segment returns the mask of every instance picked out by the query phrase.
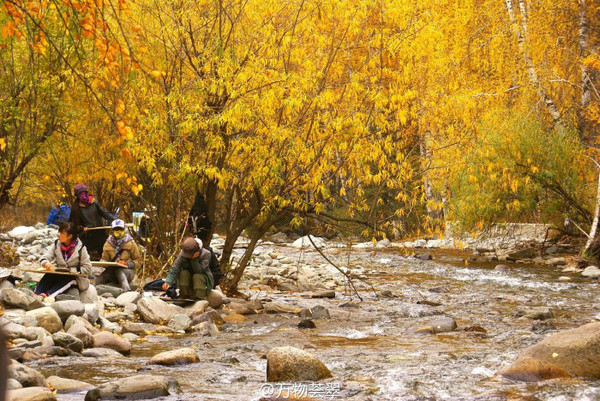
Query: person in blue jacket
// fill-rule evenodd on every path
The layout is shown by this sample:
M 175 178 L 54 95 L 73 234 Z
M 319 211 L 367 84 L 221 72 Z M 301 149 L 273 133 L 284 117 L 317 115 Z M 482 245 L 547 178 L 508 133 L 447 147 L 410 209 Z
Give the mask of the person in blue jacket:
M 60 204 L 52 208 L 50 211 L 46 221 L 46 225 L 57 225 L 64 222 L 68 222 L 71 212 L 69 205 L 62 201 Z

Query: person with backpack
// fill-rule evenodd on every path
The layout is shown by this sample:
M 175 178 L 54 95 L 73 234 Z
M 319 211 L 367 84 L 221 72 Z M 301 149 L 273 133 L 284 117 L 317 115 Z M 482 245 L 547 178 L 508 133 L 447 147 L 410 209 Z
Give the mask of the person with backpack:
M 55 225 L 63 222 L 67 222 L 69 219 L 71 211 L 70 207 L 64 202 L 60 202 L 60 203 L 51 209 L 47 218 L 46 225 Z
M 96 260 L 100 258 L 103 250 L 103 246 L 107 238 L 106 230 L 89 230 L 93 228 L 104 226 L 104 218 L 109 223 L 116 219 L 115 217 L 94 200 L 93 195 L 89 194 L 87 185 L 83 184 L 77 184 L 74 189 L 75 199 L 72 206 L 69 221 L 75 224 L 80 231 L 80 238 L 92 257 Z
M 207 298 L 208 294 L 214 287 L 214 279 L 210 269 L 211 252 L 201 246 L 203 241 L 189 237 L 181 243 L 181 251 L 170 270 L 162 287 L 163 291 L 168 291 L 170 287 L 176 285 L 179 290 L 179 297 L 186 299 L 202 300 Z
M 78 273 L 89 277 L 92 272 L 92 267 L 89 255 L 85 246 L 78 237 L 78 230 L 74 223 L 66 222 L 59 225 L 58 234 L 58 240 L 54 242 L 40 260 L 41 265 L 48 271 L 42 278 L 35 289 L 35 293 L 41 295 L 54 297 L 65 292 L 71 288 L 77 288 L 80 294 L 88 290 L 90 283 L 89 279 L 85 277 L 54 274 L 51 272 Z
M 106 241 L 103 248 L 101 261 L 115 262 L 124 266 L 123 268 L 117 267 L 116 268 L 110 267 L 106 268 L 96 279 L 96 284 L 117 283 L 125 291 L 131 291 L 130 283 L 133 279 L 135 275 L 135 269 L 141 261 L 141 255 L 137 245 L 130 234 L 126 232 L 125 221 L 118 219 L 111 222 L 111 234 Z

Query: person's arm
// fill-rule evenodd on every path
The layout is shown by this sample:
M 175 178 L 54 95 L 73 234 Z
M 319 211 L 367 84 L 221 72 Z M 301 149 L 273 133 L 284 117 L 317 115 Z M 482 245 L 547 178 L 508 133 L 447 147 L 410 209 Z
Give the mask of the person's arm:
M 201 254 L 199 258 L 199 262 L 202 269 L 202 271 L 210 271 L 211 252 L 204 248 L 201 249 Z
M 98 203 L 96 202 L 97 209 L 100 215 L 104 218 L 110 222 L 112 222 L 114 219 L 115 221 L 115 216 L 110 213 Z
M 56 253 L 55 255 L 56 250 L 56 241 L 49 246 L 49 247 L 46 252 L 41 258 L 39 262 L 41 262 L 39 263 L 45 267 L 46 267 L 46 264 L 50 264 L 56 261 Z
M 92 274 L 92 266 L 89 254 L 86 247 L 82 246 L 80 257 L 79 265 L 81 273 L 87 276 L 91 276 Z
M 138 267 L 140 259 L 141 259 L 141 254 L 137 245 L 134 241 L 131 241 L 132 245 L 130 252 L 131 258 L 128 262 L 128 267 L 132 269 L 134 269 Z
M 169 286 L 171 286 L 175 283 L 185 261 L 182 257 L 178 257 L 175 261 L 173 266 L 170 270 L 165 281 Z

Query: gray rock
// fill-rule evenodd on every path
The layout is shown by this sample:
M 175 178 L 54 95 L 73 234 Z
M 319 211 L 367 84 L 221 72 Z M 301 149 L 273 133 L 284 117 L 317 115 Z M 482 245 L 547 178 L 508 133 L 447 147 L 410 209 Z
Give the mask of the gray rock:
M 106 331 L 102 331 L 94 335 L 94 344 L 93 342 L 95 348 L 109 348 L 124 354 L 128 354 L 131 350 L 131 343 L 127 340 L 112 333 Z
M 6 401 L 56 401 L 57 399 L 53 392 L 49 388 L 38 386 L 34 386 L 36 387 L 31 387 L 11 390 L 7 392 Z
M 317 381 L 323 379 L 332 377 L 330 370 L 318 359 L 308 352 L 292 347 L 278 347 L 270 350 L 267 354 L 267 382 L 282 382 Z
M 75 300 L 66 300 L 64 301 L 58 301 L 51 305 L 52 309 L 53 309 L 57 312 L 63 323 L 72 315 L 81 316 L 85 313 L 85 309 L 84 305 L 81 301 Z
M 174 379 L 169 377 L 148 375 L 138 375 L 126 378 L 103 384 L 94 389 L 88 391 L 85 397 L 85 401 L 92 401 L 118 399 L 149 399 L 161 397 L 181 392 L 178 382 Z
M 130 291 L 121 294 L 116 297 L 115 303 L 120 306 L 123 307 L 127 304 L 135 304 L 140 300 L 141 296 L 141 294 L 135 291 Z
M 18 343 L 19 347 L 32 349 L 42 345 L 42 342 L 39 340 L 33 340 L 29 341 Z
M 99 320 L 100 327 L 104 330 L 109 331 L 113 333 L 121 333 L 122 330 L 120 325 L 116 323 L 111 322 L 103 317 L 100 317 Z
M 49 307 L 42 307 L 44 308 L 35 309 L 27 312 L 26 315 L 36 318 L 38 326 L 43 328 L 47 330 L 51 333 L 54 333 L 62 329 L 62 322 L 58 314 L 53 308 Z
M 89 304 L 94 303 L 98 301 L 98 294 L 95 286 L 90 284 L 87 290 L 79 292 L 79 297 L 81 301 L 85 304 Z
M 220 308 L 219 307 L 223 304 L 224 304 L 227 298 L 226 297 L 220 290 L 212 289 L 209 293 L 207 297 L 208 305 L 214 309 Z
M 328 309 L 320 305 L 311 308 L 312 319 L 330 319 L 330 315 Z
M 175 315 L 179 313 L 178 310 L 171 305 L 157 298 L 142 298 L 138 303 L 138 313 L 145 322 L 156 324 L 166 324 Z
M 416 333 L 421 333 L 434 334 L 454 331 L 457 327 L 456 321 L 452 318 L 448 317 L 444 317 L 431 321 L 428 326 L 421 327 L 416 330 Z
M 140 336 L 137 335 L 133 333 L 124 333 L 122 336 L 122 337 L 131 342 L 134 341 L 136 341 L 140 339 Z
M 52 339 L 55 345 L 69 349 L 75 352 L 81 352 L 84 347 L 84 343 L 79 339 L 72 335 L 68 333 L 58 332 L 52 335 Z
M 190 348 L 183 348 L 170 351 L 162 352 L 156 355 L 151 358 L 149 363 L 153 364 L 166 365 L 180 365 L 185 364 L 196 363 L 200 361 L 194 349 Z
M 212 310 L 212 309 L 200 315 L 193 317 L 191 325 L 194 326 L 200 323 L 205 322 L 215 323 L 217 325 L 223 325 L 224 321 L 219 312 Z
M 37 386 L 46 387 L 46 381 L 43 375 L 37 371 L 19 363 L 20 362 L 12 361 L 8 368 L 9 377 L 14 379 L 18 381 L 23 387 L 30 387 Z
M 82 356 L 86 357 L 101 358 L 113 358 L 118 357 L 118 358 L 122 357 L 122 354 L 112 349 L 106 348 L 93 348 L 87 349 L 82 351 Z
M 63 347 L 57 346 L 53 346 L 47 345 L 49 346 L 40 346 L 33 349 L 33 352 L 40 355 L 65 357 L 68 356 L 78 356 L 79 354 L 69 349 Z
M 122 327 L 123 331 L 127 333 L 131 333 L 139 335 L 145 335 L 150 334 L 157 331 L 157 326 L 153 324 L 149 323 L 141 323 L 125 322 Z
M 7 381 L 7 390 L 11 390 L 23 388 L 23 387 L 17 380 L 10 378 Z
M 592 278 L 596 278 L 600 277 L 600 268 L 599 268 L 595 266 L 589 266 L 580 274 L 584 277 Z
M 192 327 L 192 331 L 196 332 L 198 335 L 205 336 L 217 337 L 219 334 L 219 330 L 216 324 L 211 321 L 204 321 Z
M 11 340 L 24 337 L 25 327 L 19 324 L 9 321 L 4 320 L 2 327 L 2 329 L 7 338 Z M 28 338 L 32 340 L 34 338 Z
M 119 287 L 112 286 L 110 285 L 101 284 L 96 286 L 96 292 L 99 294 L 110 293 L 113 297 L 117 298 L 119 296 L 124 293 L 124 290 Z
M 524 317 L 531 319 L 538 320 L 544 320 L 549 319 L 553 317 L 553 313 L 549 308 L 545 307 L 537 307 L 539 308 L 534 308 L 526 310 L 527 311 L 522 312 Z
M 65 378 L 57 376 L 51 376 L 47 378 L 48 384 L 55 390 L 59 393 L 66 393 L 88 388 L 92 388 L 93 386 L 86 382 Z
M 192 321 L 187 315 L 183 314 L 178 314 L 173 316 L 170 320 L 168 324 L 168 328 L 169 327 L 176 331 L 186 331 L 190 326 L 192 322 Z
M 203 314 L 207 309 L 210 303 L 206 300 L 201 300 L 196 302 L 192 305 L 184 308 L 188 316 L 192 319 L 196 316 Z
M 97 305 L 93 303 L 86 303 L 85 305 L 84 303 L 85 314 L 83 315 L 87 316 L 87 320 L 92 324 L 94 324 L 98 321 L 100 313 L 100 311 Z
M 93 335 L 83 323 L 79 321 L 76 321 L 72 324 L 71 324 L 66 333 L 76 338 L 82 342 L 84 348 L 88 348 L 93 346 Z
M 27 293 L 18 289 L 10 288 L 5 288 L 0 291 L 0 301 L 7 307 L 18 308 L 20 309 L 31 310 L 43 307 L 44 305 L 42 301 L 36 296 L 32 294 Z

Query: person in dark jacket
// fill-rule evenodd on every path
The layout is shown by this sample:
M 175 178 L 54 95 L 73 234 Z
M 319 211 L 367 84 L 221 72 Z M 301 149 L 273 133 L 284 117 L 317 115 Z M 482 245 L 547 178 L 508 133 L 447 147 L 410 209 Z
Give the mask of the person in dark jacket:
M 96 284 L 117 283 L 125 291 L 131 291 L 130 283 L 133 279 L 135 275 L 134 269 L 141 263 L 141 256 L 138 247 L 130 234 L 126 232 L 126 227 L 123 220 L 117 219 L 112 222 L 111 226 L 112 230 L 110 235 L 105 243 L 103 248 L 102 261 L 112 262 L 116 262 L 123 265 L 123 268 L 106 268 L 102 274 L 96 278 Z
M 169 272 L 162 288 L 164 291 L 168 291 L 170 287 L 177 283 L 181 298 L 200 300 L 207 298 L 208 294 L 214 286 L 214 279 L 209 267 L 211 255 L 209 251 L 203 248 L 201 240 L 192 238 L 186 238 L 181 245 L 181 251 L 173 266 Z
M 90 228 L 101 227 L 105 225 L 104 218 L 109 225 L 116 217 L 110 213 L 94 200 L 92 195 L 88 193 L 88 187 L 84 184 L 76 184 L 74 191 L 75 199 L 71 208 L 71 213 L 69 221 L 74 223 L 80 231 L 80 236 L 81 240 L 88 250 L 92 259 L 97 260 L 101 258 L 104 243 L 108 237 L 106 230 L 89 230 Z

